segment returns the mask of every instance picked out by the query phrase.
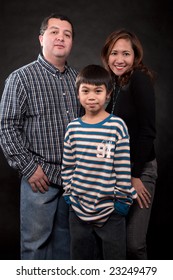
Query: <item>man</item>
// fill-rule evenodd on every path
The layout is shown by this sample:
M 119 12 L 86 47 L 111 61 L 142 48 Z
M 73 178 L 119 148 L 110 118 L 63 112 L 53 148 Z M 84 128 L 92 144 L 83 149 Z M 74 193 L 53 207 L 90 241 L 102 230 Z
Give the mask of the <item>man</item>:
M 66 16 L 54 14 L 52 14 L 43 20 L 40 31 L 39 39 L 43 54 L 39 54 L 37 60 L 16 70 L 7 78 L 0 106 L 1 128 L 0 134 L 1 146 L 10 166 L 18 170 L 21 175 L 21 203 L 20 207 L 21 219 L 21 259 L 70 259 L 69 246 L 70 242 L 68 220 L 68 208 L 62 196 L 62 184 L 60 174 L 64 137 L 67 124 L 79 115 L 80 109 L 75 90 L 75 83 L 77 72 L 67 64 L 67 58 L 71 52 L 74 35 L 74 31 L 72 23 Z

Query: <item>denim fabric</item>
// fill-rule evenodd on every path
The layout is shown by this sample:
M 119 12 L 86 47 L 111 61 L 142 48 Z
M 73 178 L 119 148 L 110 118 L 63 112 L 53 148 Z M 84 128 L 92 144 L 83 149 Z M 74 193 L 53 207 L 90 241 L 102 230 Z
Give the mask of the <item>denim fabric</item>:
M 78 217 L 70 206 L 70 222 L 71 244 L 71 258 L 78 260 L 101 259 L 108 260 L 112 259 L 116 260 L 121 259 L 119 260 L 125 259 L 126 255 L 126 234 L 125 217 L 118 214 L 114 211 L 110 216 L 106 223 L 102 227 L 98 227 L 90 223 L 87 223 L 78 218 Z
M 31 188 L 27 181 L 23 177 L 21 183 L 21 203 L 20 207 L 21 229 L 21 260 L 36 260 L 47 259 L 49 260 L 54 259 L 61 260 L 70 259 L 70 245 L 69 222 L 68 218 L 69 216 L 69 207 L 65 202 L 62 196 L 62 188 L 55 187 L 55 185 L 49 187 L 49 191 L 43 194 L 39 192 L 34 193 Z
M 151 195 L 151 203 L 149 207 L 150 208 L 145 208 L 141 209 L 138 204 L 136 200 L 134 202 L 130 209 L 127 219 L 127 259 L 131 259 L 146 260 L 147 258 L 147 247 L 146 240 L 148 227 L 151 213 L 155 190 L 157 175 L 157 164 L 156 160 L 153 160 L 153 161 L 146 163 L 145 167 L 142 174 L 141 179 L 144 185 Z

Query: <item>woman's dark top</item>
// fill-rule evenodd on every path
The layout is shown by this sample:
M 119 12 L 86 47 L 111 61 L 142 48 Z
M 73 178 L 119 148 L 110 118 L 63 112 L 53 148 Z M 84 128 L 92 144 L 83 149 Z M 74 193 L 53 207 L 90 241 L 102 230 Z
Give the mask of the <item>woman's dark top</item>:
M 154 88 L 149 76 L 143 72 L 139 70 L 135 70 L 132 75 L 130 79 L 129 83 L 121 88 L 116 87 L 113 93 L 110 101 L 106 109 L 110 114 L 111 112 L 117 116 L 121 117 L 126 123 L 129 131 L 130 138 L 130 142 L 132 169 L 132 177 L 140 178 L 142 171 L 144 167 L 145 163 L 155 159 L 154 140 L 156 136 L 155 119 L 155 99 Z

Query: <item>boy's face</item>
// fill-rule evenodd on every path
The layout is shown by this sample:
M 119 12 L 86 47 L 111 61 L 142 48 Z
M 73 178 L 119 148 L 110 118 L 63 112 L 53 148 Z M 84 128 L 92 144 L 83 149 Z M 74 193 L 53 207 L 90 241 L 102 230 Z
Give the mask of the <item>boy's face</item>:
M 82 83 L 79 87 L 78 93 L 78 97 L 81 104 L 85 109 L 86 114 L 87 112 L 94 113 L 94 114 L 99 112 L 105 110 L 105 104 L 110 95 L 110 94 L 107 93 L 106 87 L 104 84 L 97 86 L 98 85 L 88 84 Z

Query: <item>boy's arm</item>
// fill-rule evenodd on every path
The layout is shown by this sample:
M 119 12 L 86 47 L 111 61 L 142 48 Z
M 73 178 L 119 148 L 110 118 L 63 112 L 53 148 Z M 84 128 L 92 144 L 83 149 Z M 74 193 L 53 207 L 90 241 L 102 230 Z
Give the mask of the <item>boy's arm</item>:
M 114 161 L 115 161 L 116 182 L 115 193 L 115 205 L 114 205 L 117 212 L 122 215 L 127 215 L 128 212 L 131 204 L 133 203 L 133 198 L 134 200 L 137 196 L 136 192 L 131 183 L 131 171 L 130 152 L 129 137 L 127 133 L 122 139 L 118 140 L 116 144 L 115 157 Z
M 68 133 L 68 129 L 67 131 L 64 139 L 64 143 L 63 156 L 62 163 L 61 176 L 63 181 L 64 197 L 64 198 L 69 205 L 70 203 L 71 186 L 71 182 L 73 175 L 73 173 L 75 165 L 75 159 L 72 148 L 70 144 L 69 134 Z

